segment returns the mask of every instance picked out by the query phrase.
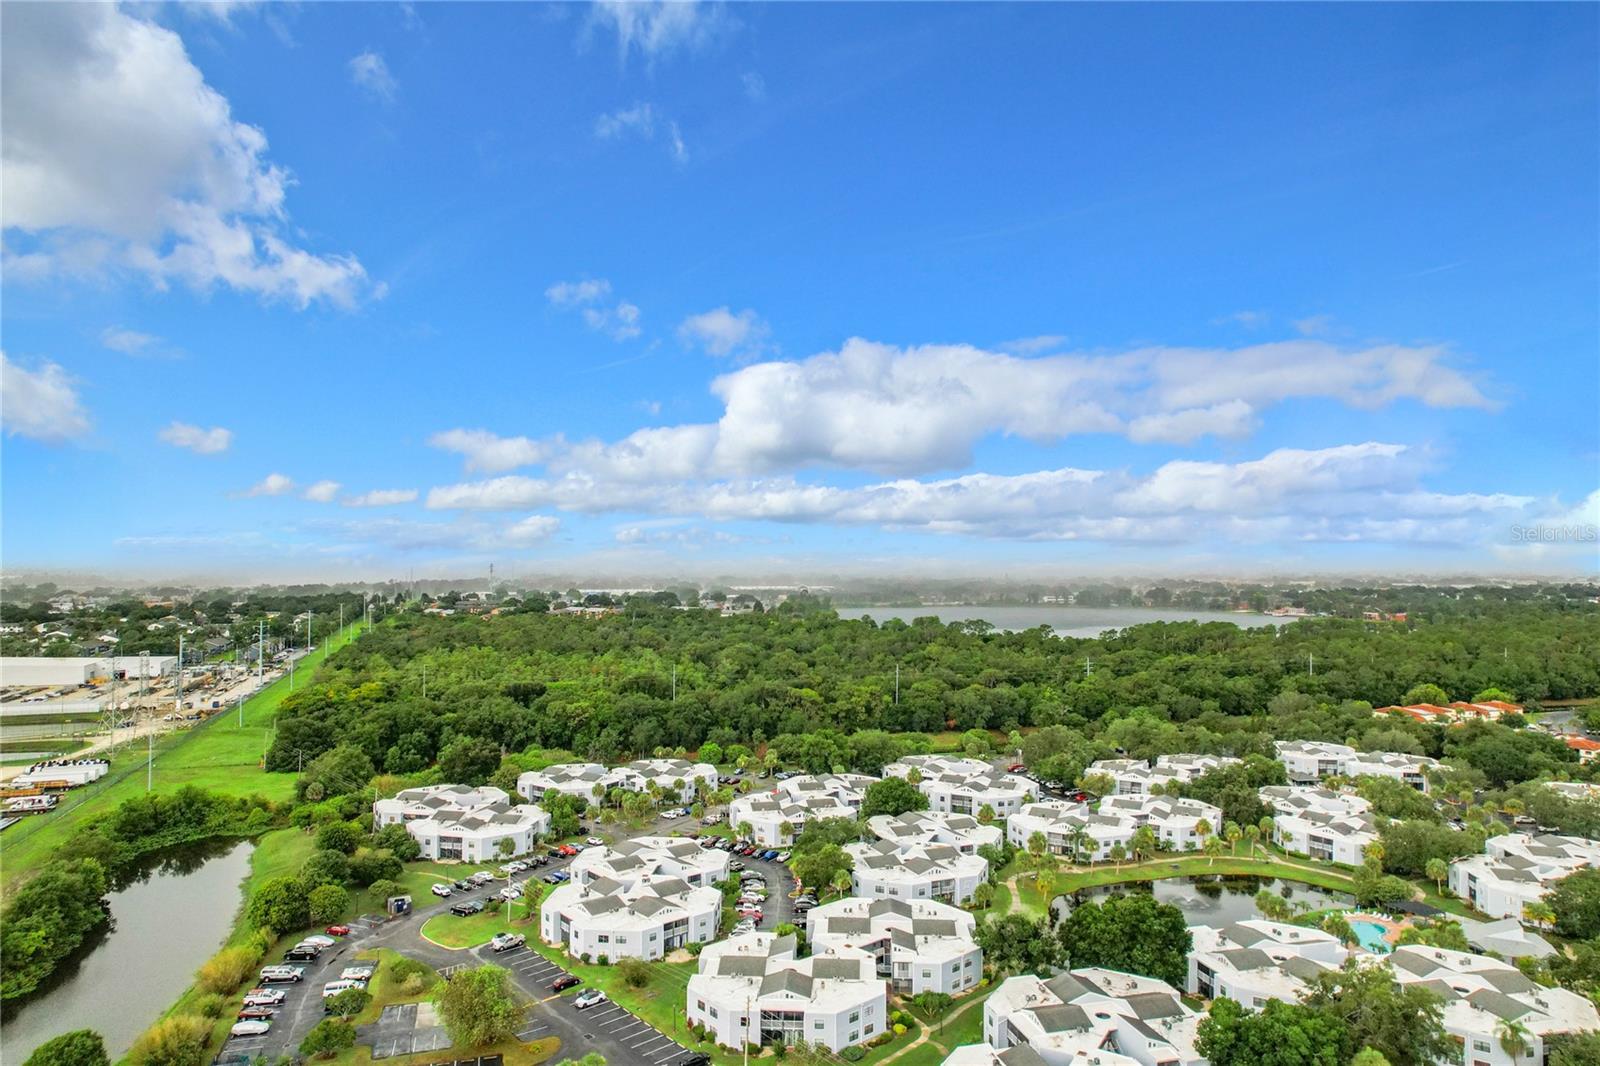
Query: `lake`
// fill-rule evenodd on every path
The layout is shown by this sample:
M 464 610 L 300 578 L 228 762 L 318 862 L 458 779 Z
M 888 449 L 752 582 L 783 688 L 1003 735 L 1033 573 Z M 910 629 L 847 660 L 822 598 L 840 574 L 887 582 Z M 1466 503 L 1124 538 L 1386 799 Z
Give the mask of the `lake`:
M 1292 621 L 1259 614 L 1175 609 L 1097 608 L 1052 605 L 974 606 L 842 607 L 836 610 L 842 618 L 869 617 L 878 622 L 897 618 L 908 622 L 917 617 L 934 616 L 945 622 L 983 620 L 1002 630 L 1017 631 L 1048 625 L 1060 636 L 1092 638 L 1107 630 L 1160 621 L 1226 622 L 1244 627 L 1259 627 Z
M 1284 898 L 1295 910 L 1354 909 L 1355 900 L 1352 895 L 1273 878 L 1194 876 L 1089 888 L 1067 897 L 1058 897 L 1052 904 L 1052 911 L 1059 918 L 1078 903 L 1100 900 L 1113 894 L 1153 893 L 1157 901 L 1175 906 L 1183 913 L 1188 924 L 1218 927 L 1242 920 L 1262 917 L 1255 906 L 1255 895 L 1265 888 Z
M 102 1034 L 113 1061 L 126 1052 L 139 1034 L 160 1018 L 192 982 L 195 970 L 226 941 L 240 903 L 240 886 L 249 873 L 253 841 L 223 840 L 171 849 L 150 857 L 136 877 L 110 894 L 111 920 L 101 933 L 91 937 L 34 996 L 21 1005 L 6 1008 L 0 1030 L 0 1061 L 20 1064 L 42 1042 L 74 1029 L 91 1028 Z

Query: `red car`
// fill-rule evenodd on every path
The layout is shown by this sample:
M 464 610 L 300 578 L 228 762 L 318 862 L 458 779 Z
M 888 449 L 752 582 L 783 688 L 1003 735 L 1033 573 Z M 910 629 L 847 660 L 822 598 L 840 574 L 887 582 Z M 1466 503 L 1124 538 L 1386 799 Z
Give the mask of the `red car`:
M 570 845 L 562 845 L 558 850 L 565 856 L 571 857 L 578 854 L 578 850 Z
M 1019 763 L 1008 766 L 1007 770 L 1011 773 L 1020 773 L 1026 769 L 1025 765 Z
M 554 980 L 551 985 L 551 990 L 558 993 L 567 989 L 578 986 L 582 983 L 581 979 L 574 975 L 566 974 Z
M 277 1012 L 275 1009 L 266 1007 L 244 1007 L 238 1013 L 238 1020 L 265 1020 L 273 1018 Z
M 325 931 L 328 935 L 341 937 L 348 935 L 351 931 L 349 926 L 341 924 L 328 926 Z

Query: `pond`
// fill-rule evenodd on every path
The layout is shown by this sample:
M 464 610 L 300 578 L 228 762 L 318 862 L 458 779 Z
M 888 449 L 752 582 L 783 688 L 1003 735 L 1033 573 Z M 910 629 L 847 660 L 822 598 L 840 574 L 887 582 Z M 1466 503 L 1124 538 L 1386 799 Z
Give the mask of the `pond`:
M 1266 889 L 1283 898 L 1294 911 L 1333 909 L 1354 909 L 1355 901 L 1352 895 L 1279 879 L 1255 877 L 1195 876 L 1096 887 L 1058 898 L 1052 903 L 1052 911 L 1057 920 L 1079 903 L 1100 900 L 1113 893 L 1152 892 L 1158 901 L 1176 906 L 1183 914 L 1189 925 L 1223 926 L 1234 922 L 1262 917 L 1255 904 L 1256 893 Z
M 228 938 L 240 901 L 240 885 L 249 873 L 253 841 L 223 840 L 172 849 L 150 856 L 137 874 L 110 894 L 111 920 L 100 933 L 90 938 L 35 995 L 22 1004 L 7 1007 L 0 1021 L 0 1061 L 20 1064 L 42 1042 L 74 1029 L 91 1028 L 102 1034 L 113 1060 L 125 1053 L 139 1033 L 159 1019 L 191 983 L 195 971 Z

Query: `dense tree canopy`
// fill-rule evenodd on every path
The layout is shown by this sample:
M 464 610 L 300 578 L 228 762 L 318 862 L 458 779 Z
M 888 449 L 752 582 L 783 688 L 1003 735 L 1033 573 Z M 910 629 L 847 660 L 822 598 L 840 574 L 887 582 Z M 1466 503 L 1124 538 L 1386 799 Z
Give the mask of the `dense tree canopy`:
M 1149 893 L 1113 894 L 1100 903 L 1088 902 L 1075 906 L 1056 930 L 1070 967 L 1096 966 L 1155 977 L 1179 987 L 1185 982 L 1191 935 L 1186 920 L 1178 907 L 1157 902 Z
M 1343 1023 L 1322 1013 L 1300 1005 L 1271 999 L 1260 1012 L 1247 1011 L 1232 999 L 1224 997 L 1214 1002 L 1198 1030 L 1196 1048 L 1214 1066 L 1342 1066 L 1347 1038 Z

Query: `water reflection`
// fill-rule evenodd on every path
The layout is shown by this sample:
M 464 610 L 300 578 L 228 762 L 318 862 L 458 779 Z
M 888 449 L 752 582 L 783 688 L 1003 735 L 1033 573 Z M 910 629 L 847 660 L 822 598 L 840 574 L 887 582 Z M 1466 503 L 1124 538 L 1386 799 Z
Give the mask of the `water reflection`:
M 1242 876 L 1199 876 L 1173 878 L 1090 888 L 1055 898 L 1051 907 L 1053 920 L 1059 921 L 1075 906 L 1084 902 L 1101 900 L 1112 894 L 1142 892 L 1154 895 L 1157 901 L 1177 906 L 1190 925 L 1219 926 L 1261 916 L 1254 899 L 1264 888 L 1285 899 L 1293 912 L 1328 909 L 1354 909 L 1355 901 L 1352 895 L 1278 879 Z
M 69 957 L 44 986 L 24 1003 L 8 1005 L 0 1016 L 0 1061 L 21 1063 L 41 1042 L 74 1029 L 90 1028 L 100 1032 L 113 1059 L 125 1053 L 139 1033 L 158 1018 L 189 985 L 196 970 L 225 940 L 240 902 L 240 884 L 248 874 L 253 841 L 222 840 L 170 849 L 147 858 L 137 869 L 119 881 L 110 896 L 111 920 Z

